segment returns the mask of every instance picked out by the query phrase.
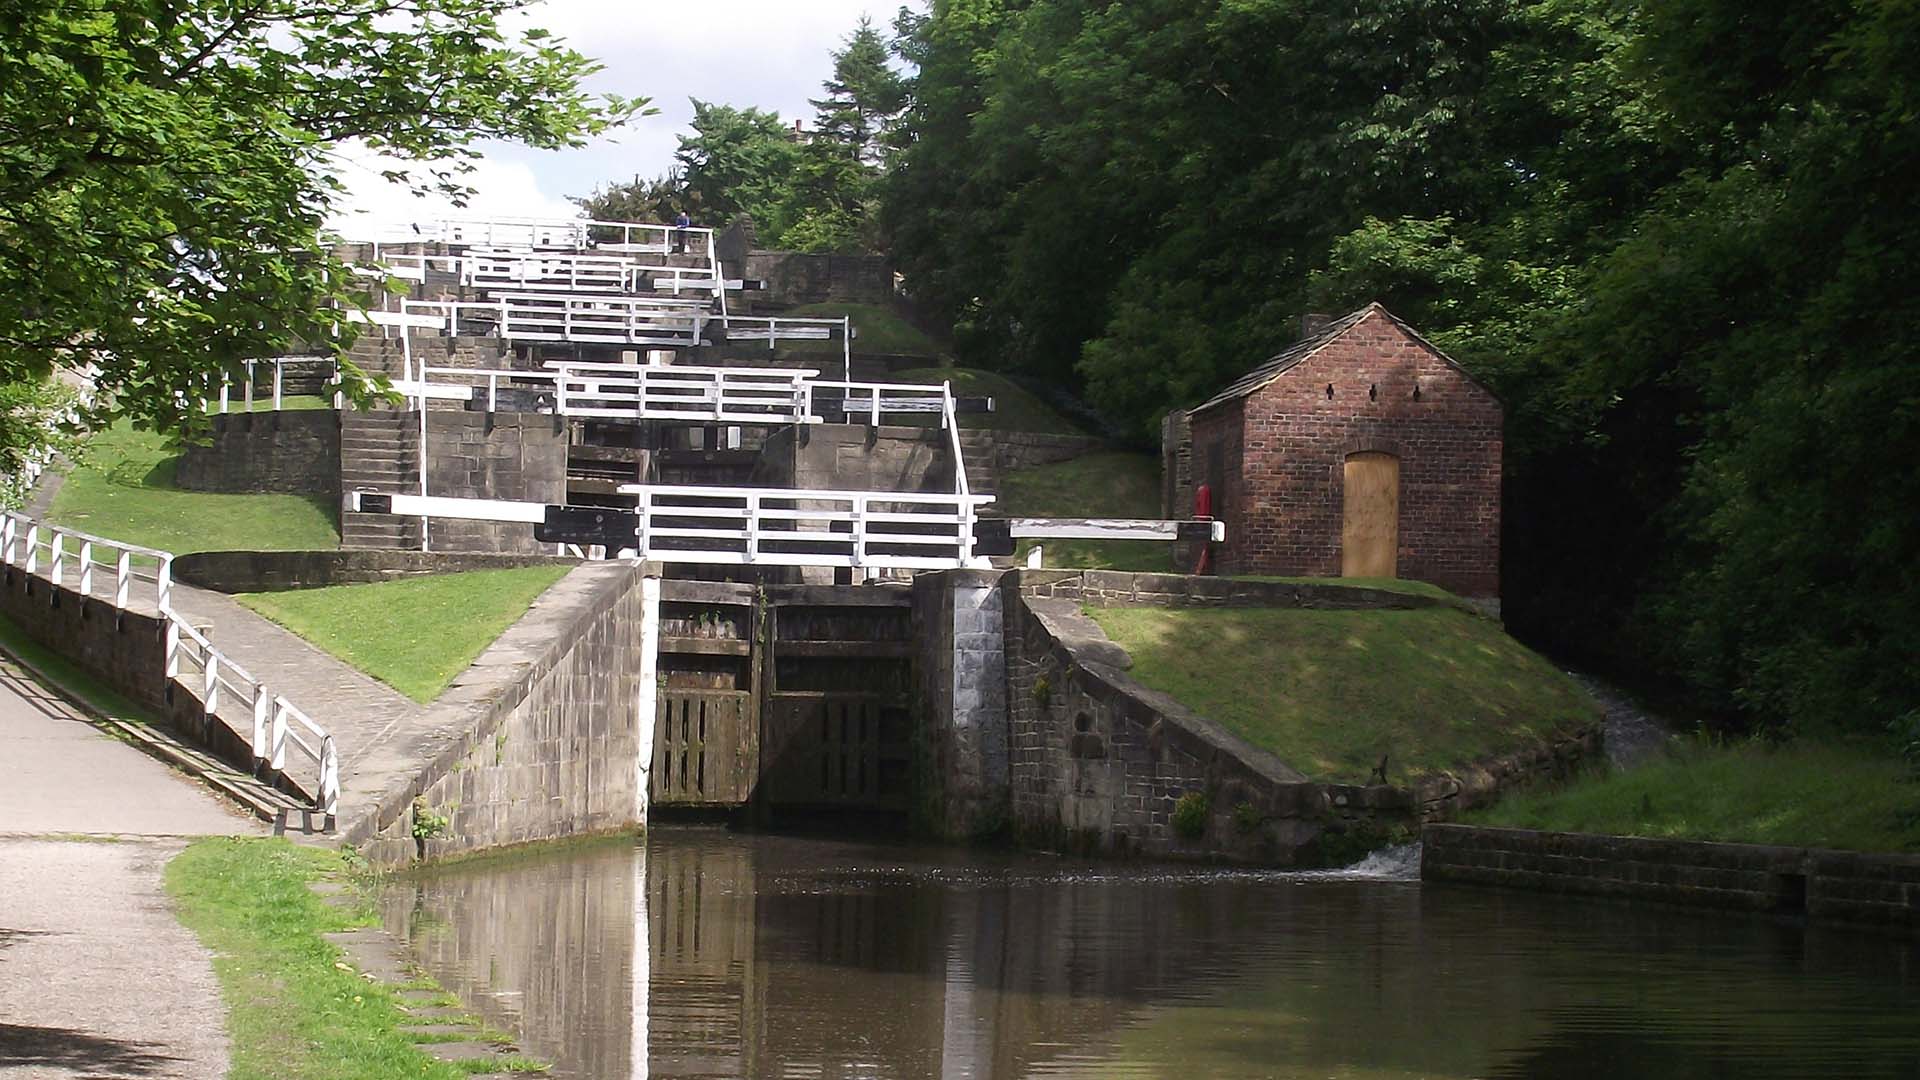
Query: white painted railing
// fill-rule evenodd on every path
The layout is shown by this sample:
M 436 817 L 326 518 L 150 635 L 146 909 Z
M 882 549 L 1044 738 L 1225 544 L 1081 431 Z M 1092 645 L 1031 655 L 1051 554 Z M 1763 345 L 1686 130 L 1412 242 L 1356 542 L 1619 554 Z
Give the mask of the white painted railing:
M 251 720 L 249 745 L 256 774 L 268 769 L 275 774 L 286 773 L 289 748 L 297 751 L 316 771 L 315 809 L 329 816 L 337 815 L 340 784 L 339 754 L 333 738 L 286 698 L 272 693 L 267 686 L 213 646 L 210 640 L 170 609 L 166 637 L 166 676 L 170 680 L 195 692 L 208 715 L 219 715 L 223 703 L 246 707 Z
M 843 343 L 843 377 L 850 380 L 851 344 L 855 334 L 850 318 L 820 318 L 758 317 L 733 315 L 724 320 L 726 338 L 731 341 L 766 341 L 768 349 L 773 350 L 779 340 L 830 340 L 837 336 Z
M 167 611 L 171 600 L 173 554 L 164 551 L 121 543 L 68 528 L 49 525 L 13 511 L 0 512 L 0 564 L 17 568 L 88 596 L 98 596 L 111 602 L 116 609 L 126 609 L 137 602 L 143 606 L 150 602 L 154 612 Z M 135 583 L 152 584 L 151 599 L 134 595 Z
M 323 356 L 288 356 L 249 361 L 237 395 L 245 411 L 255 411 L 258 404 L 270 401 L 272 410 L 279 411 L 284 407 L 285 389 L 289 369 L 320 367 L 327 374 L 323 385 L 331 389 L 332 408 L 343 408 L 344 395 L 341 389 L 341 376 L 337 358 Z M 203 410 L 223 414 L 229 413 L 236 396 L 232 378 L 229 373 L 223 373 L 217 402 L 203 402 Z M 263 365 L 271 365 L 271 374 L 264 379 L 256 378 L 256 369 Z
M 339 756 L 332 737 L 285 698 L 274 695 L 240 665 L 223 654 L 171 607 L 173 554 L 38 522 L 16 512 L 0 512 L 0 562 L 87 596 L 109 601 L 115 609 L 149 612 L 166 618 L 165 677 L 196 694 L 208 715 L 219 715 L 223 704 L 250 709 L 250 749 L 257 770 L 262 765 L 284 774 L 289 749 L 297 750 L 316 767 L 315 808 L 330 816 L 337 813 L 339 794 Z M 152 583 L 152 597 L 135 595 L 135 582 Z M 236 727 L 244 736 L 248 728 Z
M 472 333 L 515 341 L 549 341 L 687 348 L 699 345 L 712 318 L 707 312 L 657 298 L 587 297 L 558 294 L 538 299 L 498 299 L 486 302 L 466 302 L 401 300 L 395 311 L 371 311 L 349 315 L 387 328 L 435 330 L 450 336 Z
M 973 529 L 979 506 L 992 502 L 992 497 L 938 493 L 869 492 L 635 484 L 618 488 L 637 499 L 636 551 L 643 557 L 670 562 L 915 569 L 945 569 L 972 565 Z
M 952 406 L 949 388 L 928 384 L 860 383 L 818 379 L 815 368 L 731 368 L 677 365 L 550 362 L 545 371 L 435 366 L 422 367 L 420 380 L 396 380 L 395 389 L 414 400 L 473 401 L 475 389 L 485 388 L 481 398 L 487 411 L 498 411 L 503 388 L 549 394 L 559 415 L 631 420 L 663 420 L 747 424 L 822 423 L 821 406 L 836 401 L 850 423 L 862 416 L 877 426 L 887 414 L 946 415 Z
M 621 222 L 580 219 L 544 219 L 503 217 L 488 219 L 445 218 L 354 226 L 347 238 L 387 245 L 438 243 L 453 247 L 517 248 L 586 251 L 590 250 L 667 254 L 684 245 L 686 253 L 706 255 L 712 251 L 713 229 L 689 226 L 685 228 L 655 223 Z M 684 237 L 685 245 L 675 243 Z

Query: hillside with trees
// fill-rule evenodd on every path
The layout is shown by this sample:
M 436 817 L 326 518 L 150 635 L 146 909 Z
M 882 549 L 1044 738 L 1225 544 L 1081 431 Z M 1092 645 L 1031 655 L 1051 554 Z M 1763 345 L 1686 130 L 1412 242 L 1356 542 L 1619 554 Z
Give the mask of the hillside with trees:
M 1719 724 L 1775 730 L 1913 730 L 1920 715 L 1920 472 L 1920 396 L 1911 377 L 1916 301 L 1909 283 L 1920 237 L 1915 61 L 1920 25 L 1896 2 L 1753 4 L 1731 0 L 1337 3 L 1320 0 L 936 0 L 924 16 L 902 15 L 898 50 L 918 69 L 882 209 L 883 232 L 917 302 L 953 323 L 959 360 L 1074 387 L 1144 443 L 1169 405 L 1192 404 L 1293 338 L 1302 312 L 1341 312 L 1378 298 L 1499 391 L 1509 408 L 1505 597 L 1509 620 L 1527 638 L 1644 687 L 1656 685 Z

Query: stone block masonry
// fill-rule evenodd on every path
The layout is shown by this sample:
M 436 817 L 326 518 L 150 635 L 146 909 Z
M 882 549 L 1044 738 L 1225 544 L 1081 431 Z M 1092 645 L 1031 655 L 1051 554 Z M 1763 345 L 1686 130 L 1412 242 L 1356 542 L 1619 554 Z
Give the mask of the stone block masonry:
M 208 443 L 186 445 L 177 463 L 176 485 L 187 490 L 229 493 L 268 492 L 335 495 L 339 494 L 341 434 L 339 414 L 331 410 L 293 410 L 289 411 L 227 414 L 212 417 Z
M 652 695 L 641 695 L 642 683 L 653 678 L 642 644 L 649 568 L 603 562 L 580 567 L 541 598 L 532 611 L 497 640 L 429 710 L 414 754 L 418 759 L 377 800 L 341 824 L 341 840 L 356 844 L 376 866 L 401 866 L 413 861 L 530 842 L 632 829 L 645 824 L 641 764 L 651 743 Z M 658 578 L 652 591 L 657 620 Z
M 998 572 L 961 570 L 916 575 L 913 584 L 913 624 L 917 653 L 918 702 L 915 764 L 917 824 L 934 835 L 956 840 L 992 834 L 1008 822 L 1007 696 L 1003 602 Z
M 1544 891 L 1618 897 L 1713 908 L 1803 915 L 1811 919 L 1866 923 L 1920 932 L 1920 855 L 1877 854 L 1771 846 L 1683 841 L 1453 825 L 1428 825 L 1422 832 L 1422 878 Z

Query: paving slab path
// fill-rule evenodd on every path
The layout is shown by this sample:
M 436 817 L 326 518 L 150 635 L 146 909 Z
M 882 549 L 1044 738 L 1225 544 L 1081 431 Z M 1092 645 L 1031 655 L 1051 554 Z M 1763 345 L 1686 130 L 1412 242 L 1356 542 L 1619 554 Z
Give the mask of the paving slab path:
M 161 881 L 164 865 L 196 834 L 262 834 L 266 826 L 135 748 L 108 736 L 9 661 L 0 661 L 0 1078 L 155 1077 L 214 1080 L 224 1075 L 229 1057 L 224 1012 L 208 952 L 175 917 Z
M 208 634 L 216 648 L 308 715 L 334 738 L 341 757 L 341 803 L 349 814 L 365 807 L 399 777 L 409 775 L 423 763 L 416 748 L 406 745 L 427 712 L 423 706 L 376 679 L 343 662 L 224 594 L 176 583 L 171 600 L 174 610 Z

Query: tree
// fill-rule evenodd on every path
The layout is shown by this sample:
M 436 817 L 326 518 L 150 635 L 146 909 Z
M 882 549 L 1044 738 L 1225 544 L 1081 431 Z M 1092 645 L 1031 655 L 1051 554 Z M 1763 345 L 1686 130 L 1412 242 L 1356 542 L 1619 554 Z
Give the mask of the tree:
M 588 195 L 569 197 L 588 217 L 602 221 L 672 222 L 679 211 L 684 209 L 697 220 L 705 220 L 704 207 L 687 187 L 684 177 L 677 168 L 662 176 L 653 178 L 634 177 L 631 182 L 606 184 Z
M 518 0 L 60 0 L 8 0 L 0 26 L 0 383 L 18 383 L 91 362 L 97 370 L 96 416 L 126 415 L 162 427 L 194 422 L 191 404 L 247 358 L 352 337 L 342 309 L 356 302 L 351 276 L 327 248 L 321 226 L 341 184 L 327 172 L 328 152 L 349 140 L 426 165 L 391 178 L 459 200 L 478 138 L 507 139 L 547 148 L 574 145 L 635 113 L 645 102 L 589 98 L 577 86 L 597 66 L 536 29 L 509 41 L 498 21 Z
M 841 48 L 833 53 L 833 74 L 824 84 L 828 96 L 809 102 L 816 108 L 815 143 L 846 152 L 861 167 L 878 171 L 883 165 L 889 139 L 907 101 L 907 82 L 890 66 L 891 48 L 865 15 Z
M 794 180 L 802 152 L 777 114 L 756 109 L 695 101 L 691 136 L 680 136 L 676 159 L 688 200 L 703 209 L 710 223 L 720 225 L 743 213 L 753 217 L 762 237 L 775 243 L 795 219 Z

